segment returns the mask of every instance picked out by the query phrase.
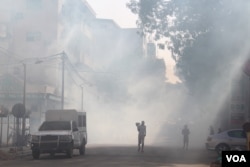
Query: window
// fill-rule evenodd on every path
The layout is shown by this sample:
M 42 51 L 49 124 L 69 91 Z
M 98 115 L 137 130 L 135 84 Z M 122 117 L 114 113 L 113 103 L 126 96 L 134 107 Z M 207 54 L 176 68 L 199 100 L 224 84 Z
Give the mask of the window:
M 84 115 L 79 115 L 78 117 L 78 121 L 79 125 L 77 126 L 82 127 L 86 127 L 86 116 Z
M 0 39 L 3 39 L 8 37 L 8 29 L 6 24 L 4 23 L 0 23 Z
M 42 0 L 27 0 L 27 8 L 33 10 L 38 10 L 42 8 Z
M 243 111 L 244 111 L 245 106 L 243 105 L 245 104 L 231 104 L 231 110 L 234 111 L 240 111 L 238 112 Z
M 228 132 L 228 136 L 236 138 L 245 138 L 245 134 L 244 131 L 240 130 L 233 130 L 235 131 L 230 131 Z
M 28 32 L 26 35 L 26 41 L 31 41 L 29 42 L 33 41 L 37 41 L 41 40 L 41 33 L 39 32 Z
M 73 130 L 77 129 L 77 125 L 75 121 L 73 121 L 72 124 L 72 128 Z
M 243 101 L 244 99 L 243 94 L 244 96 L 244 92 L 243 88 L 242 81 L 234 81 L 232 84 L 232 101 Z
M 24 17 L 22 12 L 17 12 L 13 14 L 12 15 L 12 19 L 16 21 L 19 20 L 23 19 L 23 17 Z
M 44 122 L 39 129 L 39 131 L 54 130 L 70 130 L 70 122 L 66 121 L 53 121 L 49 122 Z

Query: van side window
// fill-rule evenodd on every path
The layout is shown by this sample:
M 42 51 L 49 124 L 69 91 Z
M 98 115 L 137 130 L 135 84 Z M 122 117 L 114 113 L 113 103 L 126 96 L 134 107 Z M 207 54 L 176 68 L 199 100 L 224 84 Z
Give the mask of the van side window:
M 78 117 L 78 121 L 79 125 L 77 126 L 82 127 L 86 127 L 86 116 L 84 115 L 79 115 Z
M 77 128 L 76 122 L 74 120 L 72 123 L 72 128 L 73 130 Z
M 228 131 L 228 135 L 231 137 L 238 138 L 244 138 L 244 134 L 242 130 L 233 130 L 229 132 Z

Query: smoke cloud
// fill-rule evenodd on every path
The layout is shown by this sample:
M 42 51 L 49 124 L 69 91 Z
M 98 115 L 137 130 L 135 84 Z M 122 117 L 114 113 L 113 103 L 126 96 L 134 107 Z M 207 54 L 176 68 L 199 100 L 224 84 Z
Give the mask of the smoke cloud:
M 66 107 L 81 109 L 81 88 L 78 86 L 84 82 L 83 97 L 83 106 L 87 114 L 88 143 L 99 144 L 122 144 L 137 145 L 137 130 L 134 123 L 144 121 L 147 127 L 146 145 L 149 144 L 171 146 L 182 146 L 182 141 L 181 130 L 186 123 L 189 127 L 191 132 L 190 143 L 190 147 L 203 147 L 207 136 L 209 126 L 219 127 L 217 120 L 219 113 L 224 110 L 224 106 L 230 94 L 230 82 L 238 76 L 241 72 L 241 67 L 246 58 L 249 49 L 246 45 L 234 52 L 237 57 L 231 56 L 226 57 L 224 52 L 220 58 L 206 56 L 206 60 L 204 57 L 192 57 L 192 52 L 189 64 L 201 77 L 197 83 L 191 77 L 187 85 L 187 80 L 177 72 L 182 81 L 174 84 L 168 83 L 165 73 L 167 66 L 164 62 L 163 58 L 159 59 L 155 57 L 146 57 L 142 50 L 145 45 L 144 41 L 134 30 L 122 29 L 110 20 L 97 20 L 87 19 L 86 35 L 79 35 L 82 31 L 77 19 L 71 20 L 72 27 L 68 27 L 63 31 L 65 36 L 57 43 L 59 45 L 52 44 L 48 46 L 48 50 L 53 51 L 64 49 L 73 63 L 75 68 L 81 67 L 81 71 L 79 72 L 88 83 L 78 80 L 71 67 L 67 66 L 65 92 L 65 96 L 75 102 Z M 218 34 L 212 34 L 211 38 L 207 38 L 199 50 L 194 50 L 202 55 L 207 55 L 212 52 L 218 53 L 215 46 L 224 43 L 222 50 L 227 50 L 229 46 L 234 46 L 235 42 L 229 43 L 228 41 L 240 40 L 244 33 L 237 35 L 227 34 L 221 39 L 215 39 Z M 208 75 L 201 75 L 204 70 L 204 65 L 214 65 L 207 68 L 215 68 L 221 73 L 217 77 L 215 73 L 205 73 Z M 194 96 L 190 90 L 190 84 L 194 86 L 197 90 L 204 90 L 203 93 Z M 72 15 L 73 10 L 66 10 L 64 15 L 69 15 L 77 16 L 77 13 Z M 54 75 L 50 77 L 47 71 L 47 78 L 50 78 L 49 83 L 53 83 Z M 205 78 L 211 74 L 214 79 L 209 81 Z M 213 47 L 207 48 L 211 43 L 215 43 Z M 243 13 L 242 17 L 248 17 Z M 203 86 L 209 83 L 209 87 Z M 79 65 L 78 62 L 84 63 Z M 209 42 L 207 46 L 205 42 Z M 0 5 L 0 8 L 5 5 Z M 111 28 L 107 27 L 108 24 Z

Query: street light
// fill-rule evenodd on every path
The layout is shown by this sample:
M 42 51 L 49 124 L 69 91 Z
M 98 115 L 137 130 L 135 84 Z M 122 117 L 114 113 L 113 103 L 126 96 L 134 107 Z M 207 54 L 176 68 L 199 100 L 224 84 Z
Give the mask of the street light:
M 24 79 L 23 94 L 23 104 L 25 108 L 25 113 L 26 111 L 26 105 L 25 107 L 26 103 L 26 65 L 27 64 L 23 63 L 24 73 Z M 22 136 L 24 140 L 26 125 L 26 117 L 25 119 L 26 115 L 27 114 L 24 114 L 22 120 Z
M 65 54 L 63 51 L 62 56 L 62 88 L 61 92 L 62 90 L 61 101 L 61 108 L 63 111 L 64 107 L 64 72 L 65 68 L 64 70 L 65 62 Z
M 26 127 L 26 79 L 27 81 L 26 72 L 26 65 L 25 61 L 28 60 L 32 60 L 30 59 L 26 59 L 22 61 L 21 62 L 23 66 L 24 77 L 23 78 L 23 104 L 25 108 L 25 113 L 22 118 L 22 137 L 24 143 L 24 139 Z M 17 119 L 19 119 L 18 117 Z M 24 144 L 23 142 L 22 144 Z
M 26 61 L 29 62 L 27 61 L 32 61 L 34 62 L 35 60 L 35 64 L 38 64 L 43 62 L 42 60 L 38 60 L 34 58 L 29 58 L 27 59 L 21 61 L 21 62 L 23 66 L 24 75 L 23 80 L 24 84 L 23 82 L 23 104 L 26 108 L 26 79 L 27 81 L 26 74 Z M 62 61 L 62 87 L 61 104 L 61 109 L 65 108 L 64 107 L 64 64 L 65 54 L 63 51 L 62 53 L 50 56 L 51 57 L 45 57 L 48 58 L 52 57 L 52 58 L 56 56 L 61 55 Z M 24 114 L 24 116 L 22 118 L 22 137 L 23 139 L 25 135 L 26 125 L 26 114 Z
M 86 85 L 90 87 L 94 86 L 90 83 L 87 83 L 85 82 L 79 85 L 81 89 L 81 111 L 84 111 L 83 107 L 84 105 L 83 106 L 84 100 L 84 85 Z
M 83 111 L 83 101 L 84 93 L 83 95 L 84 91 L 83 93 L 84 89 L 84 88 L 83 84 L 80 85 L 81 89 L 81 111 Z
M 26 108 L 26 64 L 24 59 L 23 61 L 21 61 L 22 66 L 23 64 L 23 70 L 24 74 L 23 79 L 23 106 Z M 22 136 L 21 134 L 23 141 L 22 139 L 22 144 L 24 144 L 24 139 L 26 127 L 26 115 L 25 113 L 22 117 Z M 17 118 L 17 136 L 19 136 L 19 118 Z M 26 113 L 26 109 L 25 110 Z

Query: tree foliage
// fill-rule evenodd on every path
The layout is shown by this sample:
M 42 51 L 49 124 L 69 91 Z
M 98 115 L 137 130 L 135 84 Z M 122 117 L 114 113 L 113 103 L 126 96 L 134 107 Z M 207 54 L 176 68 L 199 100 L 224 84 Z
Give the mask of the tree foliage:
M 247 48 L 250 28 L 250 23 L 248 17 L 250 10 L 250 3 L 246 0 L 130 0 L 127 6 L 134 14 L 138 15 L 137 25 L 141 30 L 141 34 L 149 34 L 153 35 L 155 40 L 165 39 L 166 44 L 177 64 L 177 72 L 184 82 L 186 82 L 193 93 L 200 94 L 204 94 L 206 89 L 212 89 L 212 85 L 217 79 L 225 76 L 232 66 L 233 62 L 240 56 L 245 56 L 242 53 L 243 49 Z

